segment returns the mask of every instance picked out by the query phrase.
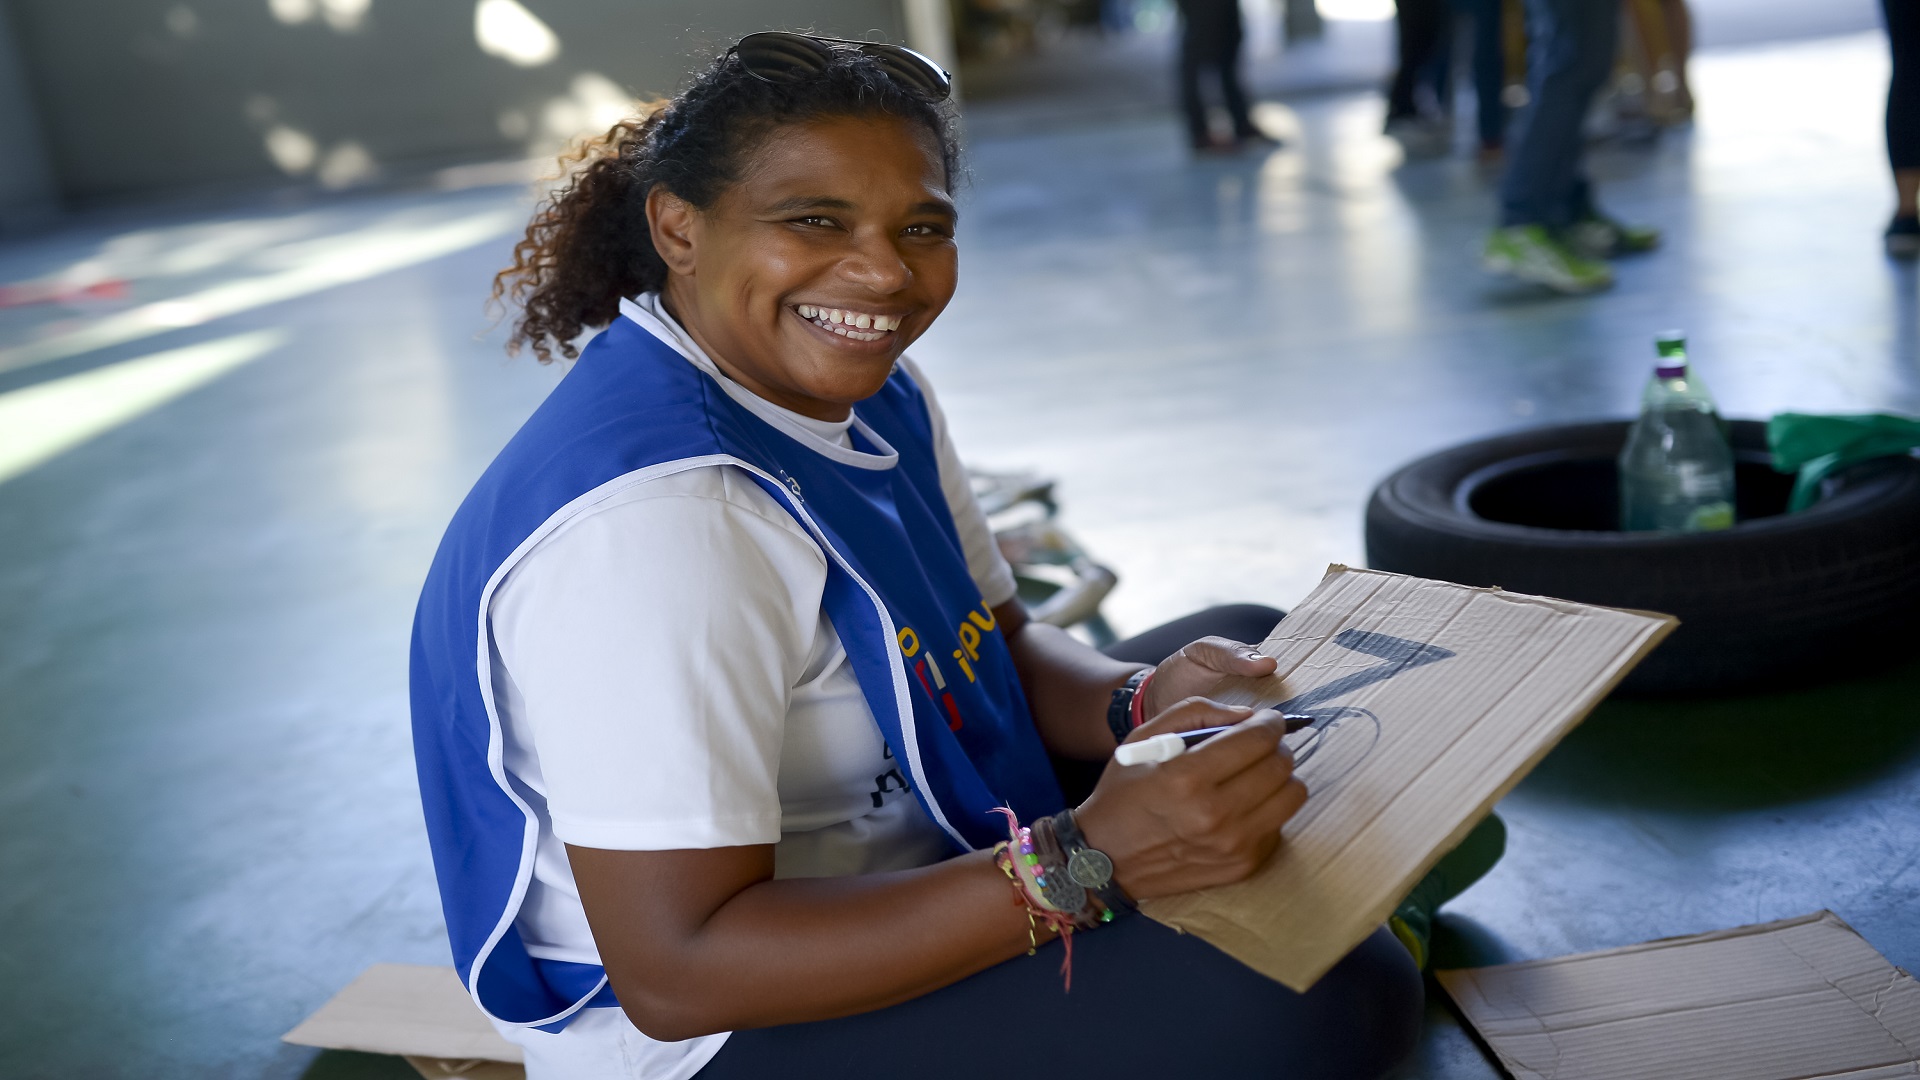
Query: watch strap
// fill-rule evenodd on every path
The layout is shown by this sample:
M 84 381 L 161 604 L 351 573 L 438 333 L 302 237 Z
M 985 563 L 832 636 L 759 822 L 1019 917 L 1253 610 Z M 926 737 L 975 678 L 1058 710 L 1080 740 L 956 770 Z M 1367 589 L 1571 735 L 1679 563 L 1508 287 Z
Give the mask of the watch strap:
M 1036 820 L 1030 830 L 1031 838 L 1041 866 L 1045 868 L 1045 881 L 1041 888 L 1044 898 L 1056 908 L 1069 914 L 1078 928 L 1087 929 L 1100 925 L 1100 910 L 1095 903 L 1096 897 L 1070 876 L 1068 856 L 1060 843 L 1051 818 L 1042 817 Z
M 1069 809 L 1051 817 L 1052 830 L 1067 858 L 1068 877 L 1093 894 L 1103 907 L 1116 916 L 1134 911 L 1136 906 L 1112 877 L 1113 865 L 1109 856 L 1088 844 L 1074 817 L 1074 811 Z
M 1133 673 L 1126 682 L 1112 692 L 1107 713 L 1107 723 L 1118 745 L 1130 735 L 1135 725 L 1135 698 L 1144 683 L 1153 672 L 1154 668 L 1145 668 Z

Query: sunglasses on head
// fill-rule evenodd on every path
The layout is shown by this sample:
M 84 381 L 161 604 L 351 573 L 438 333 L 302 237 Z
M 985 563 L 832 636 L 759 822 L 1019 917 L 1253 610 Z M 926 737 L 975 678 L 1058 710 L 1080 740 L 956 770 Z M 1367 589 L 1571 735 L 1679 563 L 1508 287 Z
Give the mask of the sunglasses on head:
M 794 84 L 819 74 L 831 63 L 836 48 L 850 48 L 876 61 L 895 83 L 931 102 L 943 101 L 951 95 L 951 75 L 925 55 L 902 46 L 774 31 L 747 35 L 732 48 L 750 75 L 769 84 Z

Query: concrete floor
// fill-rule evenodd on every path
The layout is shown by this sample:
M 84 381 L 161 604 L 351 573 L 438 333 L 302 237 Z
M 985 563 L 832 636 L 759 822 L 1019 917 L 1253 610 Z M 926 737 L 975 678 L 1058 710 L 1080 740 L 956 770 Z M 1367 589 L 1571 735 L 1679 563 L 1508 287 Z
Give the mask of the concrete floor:
M 0 783 L 0 1071 L 9 1077 L 401 1077 L 399 1061 L 286 1047 L 275 1039 L 370 962 L 447 962 L 415 796 L 405 719 L 405 641 L 415 590 L 444 522 L 472 479 L 560 373 L 501 357 L 479 303 L 526 207 L 516 190 L 483 188 L 373 196 L 321 206 L 99 221 L 0 249 L 0 280 L 14 281 L 90 259 L 133 282 L 127 299 L 0 311 L 0 406 L 67 386 L 130 404 L 64 453 L 26 454 L 0 484 Z M 1331 94 L 1268 109 L 1291 145 L 1261 160 L 1191 164 L 1163 117 L 983 139 L 973 148 L 960 297 L 916 352 L 938 382 L 964 453 L 982 465 L 1038 467 L 1060 476 L 1069 526 L 1124 579 L 1108 610 L 1123 632 L 1222 599 L 1293 603 L 1330 561 L 1360 561 L 1359 512 L 1372 482 L 1409 457 L 1494 430 L 1629 411 L 1658 329 L 1679 324 L 1728 412 L 1759 416 L 1783 408 L 1920 412 L 1920 278 L 1877 252 L 1890 197 L 1877 142 L 1885 43 L 1865 35 L 1701 55 L 1696 130 L 1597 155 L 1603 197 L 1618 214 L 1666 227 L 1668 250 L 1621 266 L 1621 287 L 1599 298 L 1562 299 L 1484 279 L 1470 254 L 1490 216 L 1486 183 L 1465 160 L 1404 165 L 1380 137 L 1377 96 Z M 1502 805 L 1513 835 L 1507 861 L 1459 900 L 1438 947 L 1445 962 L 1542 956 L 1833 908 L 1900 965 L 1920 965 L 1920 666 L 1785 695 L 1679 704 L 1609 702 Z M 1438 1003 L 1410 1077 L 1489 1078 L 1499 1073 Z M 241 342 L 139 368 L 133 359 L 262 332 Z

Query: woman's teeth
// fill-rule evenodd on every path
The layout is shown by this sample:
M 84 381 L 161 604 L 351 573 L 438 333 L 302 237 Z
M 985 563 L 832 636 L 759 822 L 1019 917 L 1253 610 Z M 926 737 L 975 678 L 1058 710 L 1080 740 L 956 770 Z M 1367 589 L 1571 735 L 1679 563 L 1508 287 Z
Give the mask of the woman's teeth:
M 870 314 L 841 309 L 802 304 L 796 307 L 798 314 L 816 325 L 853 340 L 876 341 L 899 328 L 902 318 Z

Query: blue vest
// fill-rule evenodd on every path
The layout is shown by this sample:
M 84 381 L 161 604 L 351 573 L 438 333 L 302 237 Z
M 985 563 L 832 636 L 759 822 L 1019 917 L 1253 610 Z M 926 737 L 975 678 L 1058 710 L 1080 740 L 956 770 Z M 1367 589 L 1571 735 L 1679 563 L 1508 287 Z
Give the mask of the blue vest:
M 425 818 L 456 968 L 485 1012 L 508 1023 L 560 1030 L 580 1008 L 616 1005 L 602 967 L 530 958 L 513 926 L 531 875 L 538 828 L 532 793 L 502 768 L 502 726 L 492 698 L 488 612 L 493 591 L 522 556 L 566 520 L 627 485 L 691 468 L 723 464 L 740 470 L 761 485 L 819 543 L 829 568 L 822 602 L 906 784 L 958 851 L 988 847 L 1006 832 L 994 806 L 1009 805 L 1025 820 L 1060 810 L 1062 803 L 1001 633 L 970 574 L 940 484 L 929 415 L 918 387 L 901 371 L 856 409 L 855 447 L 870 454 L 898 453 L 895 467 L 876 469 L 836 462 L 802 445 L 731 399 L 714 380 L 631 320 L 620 318 L 586 348 L 575 366 L 496 458 L 454 516 L 430 569 L 416 614 L 411 653 L 411 699 L 414 745 Z

